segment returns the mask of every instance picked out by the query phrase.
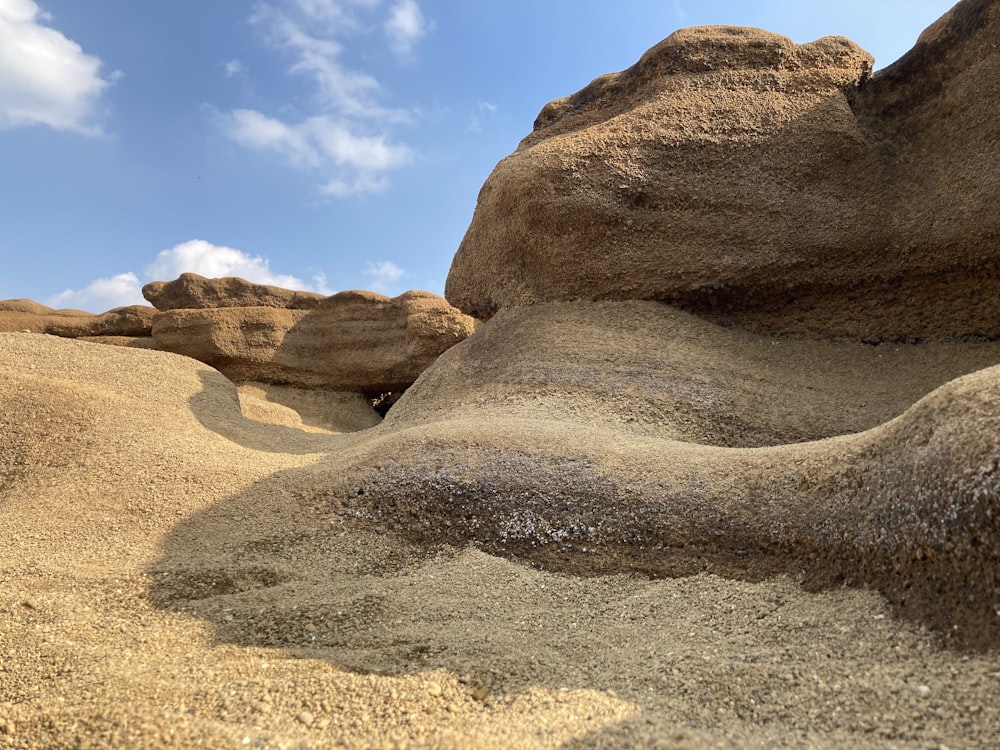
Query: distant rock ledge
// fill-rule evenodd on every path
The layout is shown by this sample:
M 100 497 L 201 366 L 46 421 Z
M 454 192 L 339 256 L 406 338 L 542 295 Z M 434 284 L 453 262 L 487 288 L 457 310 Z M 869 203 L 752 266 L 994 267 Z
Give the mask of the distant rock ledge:
M 393 298 L 367 291 L 345 291 L 329 296 L 255 284 L 239 278 L 212 279 L 185 273 L 175 281 L 148 283 L 142 293 L 157 307 L 127 306 L 98 315 L 76 310 L 55 310 L 29 300 L 0 301 L 0 331 L 43 333 L 104 343 L 152 348 L 192 357 L 217 369 L 243 388 L 240 394 L 275 403 L 280 409 L 247 403 L 245 410 L 257 418 L 298 419 L 280 414 L 281 408 L 297 410 L 304 423 L 341 429 L 363 429 L 377 423 L 380 417 L 372 407 L 381 405 L 381 412 L 397 399 L 440 354 L 473 333 L 477 321 L 450 306 L 444 298 L 424 291 L 410 291 Z M 311 396 L 295 395 L 295 389 L 316 392 Z

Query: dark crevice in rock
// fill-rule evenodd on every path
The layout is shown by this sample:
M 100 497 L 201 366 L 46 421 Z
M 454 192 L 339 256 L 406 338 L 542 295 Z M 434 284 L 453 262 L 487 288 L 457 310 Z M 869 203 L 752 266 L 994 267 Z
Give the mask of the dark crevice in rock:
M 403 387 L 385 391 L 366 392 L 365 398 L 371 406 L 380 416 L 384 418 L 395 403 L 400 399 L 407 389 L 408 385 Z

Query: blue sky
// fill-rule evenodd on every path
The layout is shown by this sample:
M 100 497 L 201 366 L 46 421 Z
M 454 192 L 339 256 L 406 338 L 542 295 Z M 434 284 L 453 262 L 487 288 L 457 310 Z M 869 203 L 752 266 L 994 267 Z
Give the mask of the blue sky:
M 952 6 L 948 0 L 806 3 L 796 0 L 749 2 L 669 0 L 200 0 L 0 0 L 0 299 L 27 297 L 50 305 L 100 312 L 122 304 L 141 303 L 140 285 L 189 271 L 325 292 L 364 288 L 392 295 L 416 287 L 441 294 L 449 264 L 471 218 L 478 190 L 496 162 L 516 148 L 545 102 L 580 89 L 597 75 L 631 66 L 644 51 L 679 27 L 723 23 L 763 27 L 803 43 L 828 34 L 845 34 L 876 56 L 876 68 L 889 64 L 912 46 L 920 32 Z

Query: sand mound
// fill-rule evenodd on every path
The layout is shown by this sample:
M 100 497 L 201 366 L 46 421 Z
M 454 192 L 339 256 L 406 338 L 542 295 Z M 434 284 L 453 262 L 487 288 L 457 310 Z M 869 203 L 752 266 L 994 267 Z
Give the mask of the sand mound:
M 404 428 L 399 416 L 370 431 L 329 436 L 256 423 L 241 416 L 235 386 L 201 363 L 161 352 L 112 348 L 36 335 L 0 334 L 3 417 L 0 498 L 6 539 L 1 548 L 0 741 L 11 747 L 140 746 L 369 746 L 401 741 L 445 747 L 621 746 L 663 741 L 678 745 L 875 746 L 886 742 L 990 745 L 1000 737 L 1000 725 L 989 708 L 1000 696 L 992 657 L 944 650 L 939 632 L 926 631 L 877 593 L 854 588 L 807 592 L 804 571 L 725 559 L 734 525 L 777 516 L 785 485 L 803 479 L 830 449 L 885 465 L 879 454 L 896 439 L 955 441 L 955 425 L 988 407 L 997 376 L 992 369 L 944 387 L 888 425 L 855 437 L 767 449 L 701 447 L 628 429 L 547 419 L 478 419 L 456 395 L 453 414 L 418 420 L 411 393 L 397 406 L 414 421 Z M 687 534 L 707 551 L 687 577 L 658 580 L 637 574 L 650 560 L 603 549 L 562 553 L 601 576 L 560 574 L 560 553 L 538 558 L 543 570 L 505 557 L 532 555 L 546 518 L 504 518 L 510 507 L 487 493 L 475 525 L 462 497 L 406 495 L 418 464 L 450 490 L 500 474 L 574 500 L 571 515 L 587 510 L 586 477 L 650 500 L 651 477 L 732 477 L 717 493 L 705 495 L 705 522 Z M 749 505 L 739 487 L 752 467 L 775 491 L 771 505 Z M 855 519 L 847 502 L 802 521 L 804 530 L 834 518 Z M 620 495 L 620 505 L 603 508 L 609 529 L 636 506 L 632 495 Z M 643 526 L 651 535 L 672 527 L 661 495 L 654 519 Z M 578 459 L 538 458 L 556 440 Z M 940 416 L 951 404 L 964 410 L 960 420 Z M 469 548 L 465 538 L 504 557 Z M 677 520 L 693 509 L 676 506 Z

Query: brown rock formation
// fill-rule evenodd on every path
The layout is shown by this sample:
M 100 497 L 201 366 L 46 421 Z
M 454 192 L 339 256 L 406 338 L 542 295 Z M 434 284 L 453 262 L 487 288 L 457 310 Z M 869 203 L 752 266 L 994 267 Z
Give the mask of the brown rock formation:
M 304 745 L 332 738 L 348 746 L 407 742 L 442 747 L 710 747 L 1000 746 L 1000 679 L 1000 339 L 872 345 L 822 336 L 771 336 L 717 323 L 653 300 L 546 301 L 539 295 L 589 281 L 604 295 L 658 288 L 663 278 L 690 279 L 725 267 L 753 282 L 743 297 L 722 285 L 670 299 L 734 322 L 806 332 L 853 314 L 869 334 L 961 332 L 990 319 L 990 266 L 977 288 L 971 269 L 994 251 L 989 112 L 997 100 L 969 101 L 998 57 L 991 47 L 999 4 L 967 0 L 923 36 L 914 53 L 846 99 L 839 91 L 781 125 L 787 99 L 830 90 L 831 59 L 856 60 L 856 48 L 831 40 L 796 49 L 759 32 L 732 32 L 737 43 L 720 48 L 718 30 L 677 34 L 660 62 L 682 70 L 670 84 L 707 82 L 759 103 L 770 70 L 779 89 L 799 75 L 795 96 L 777 90 L 752 130 L 678 139 L 682 168 L 729 164 L 737 186 L 684 186 L 743 236 L 754 226 L 739 163 L 784 179 L 824 205 L 789 207 L 791 217 L 875 217 L 876 224 L 803 226 L 803 254 L 786 246 L 790 224 L 766 186 L 758 228 L 773 245 L 726 260 L 705 236 L 730 230 L 703 220 L 689 252 L 671 235 L 666 260 L 624 253 L 620 289 L 605 259 L 567 256 L 543 262 L 496 243 L 477 282 L 493 318 L 432 362 L 378 426 L 344 435 L 324 434 L 378 421 L 360 397 L 274 385 L 274 380 L 390 388 L 424 355 L 471 333 L 474 322 L 429 294 L 342 293 L 309 310 L 262 306 L 170 310 L 157 316 L 158 335 L 246 381 L 239 387 L 200 362 L 162 352 L 91 346 L 50 336 L 0 333 L 0 633 L 0 745 L 7 747 Z M 595 164 L 580 179 L 606 178 L 628 160 L 629 126 L 652 142 L 628 107 L 621 113 L 621 150 L 590 127 L 530 143 L 492 182 L 508 192 L 514 229 L 476 226 L 516 242 L 533 233 L 507 179 L 523 166 L 523 191 L 545 221 L 560 221 L 554 202 L 626 216 L 599 188 L 565 195 L 529 181 L 547 142 L 593 139 Z M 758 157 L 791 131 L 815 145 L 812 174 Z M 869 166 L 882 172 L 875 198 L 900 203 L 846 207 L 841 190 Z M 905 245 L 824 246 L 827 238 L 911 239 Z M 553 133 L 590 111 L 581 99 L 552 117 Z M 608 88 L 653 86 L 639 72 L 607 79 Z M 665 212 L 699 229 L 697 210 L 677 204 Z M 858 140 L 844 134 L 844 100 L 852 104 Z M 933 116 L 951 129 L 936 138 L 925 128 Z M 935 148 L 953 157 L 961 175 L 948 173 Z M 934 191 L 957 215 L 937 216 Z M 543 251 L 544 223 L 529 244 Z M 554 234 L 553 249 L 577 248 Z M 659 278 L 636 277 L 644 262 Z M 893 268 L 908 273 L 891 288 Z
M 292 309 L 316 309 L 326 297 L 317 293 L 289 290 L 273 286 L 257 284 L 235 277 L 209 279 L 194 273 L 183 273 L 178 279 L 168 282 L 157 281 L 145 285 L 142 290 L 144 297 L 159 310 L 216 308 L 225 307 L 270 307 Z
M 387 416 L 387 425 L 400 426 L 450 420 L 472 408 L 485 422 L 515 418 L 561 422 L 587 429 L 599 423 L 630 437 L 645 437 L 732 448 L 752 448 L 816 440 L 869 430 L 895 418 L 926 394 L 960 375 L 1000 363 L 1000 344 L 961 345 L 934 341 L 921 346 L 901 345 L 868 346 L 858 342 L 764 337 L 736 329 L 725 328 L 657 302 L 580 302 L 548 303 L 503 309 L 467 341 L 434 364 Z
M 755 579 L 782 572 L 802 577 L 810 587 L 862 583 L 879 588 L 903 616 L 934 625 L 958 642 L 988 649 L 1000 639 L 995 603 L 1000 600 L 1000 431 L 1000 366 L 1000 346 L 953 343 L 872 347 L 860 343 L 773 339 L 721 328 L 655 303 L 577 303 L 539 305 L 500 312 L 474 336 L 442 355 L 390 412 L 369 445 L 347 461 L 333 460 L 312 478 L 315 488 L 417 535 L 476 542 L 494 553 L 515 554 L 566 570 L 642 570 L 659 575 L 682 575 L 705 570 Z
M 913 51 L 891 67 L 870 77 L 871 57 L 844 38 L 825 38 L 804 46 L 756 29 L 709 27 L 677 31 L 624 72 L 600 77 L 576 95 L 547 104 L 515 153 L 501 161 L 482 189 L 474 219 L 452 265 L 445 294 L 454 305 L 478 317 L 488 317 L 501 307 L 549 300 L 658 299 L 726 321 L 784 331 L 899 339 L 936 335 L 999 334 L 1000 180 L 993 169 L 1000 63 L 994 48 L 1000 35 L 996 2 L 966 0 L 925 34 Z
M 0 301 L 0 331 L 23 331 L 49 334 L 67 338 L 98 337 L 150 337 L 155 308 L 143 306 L 132 306 L 120 307 L 98 315 L 78 310 L 62 309 L 56 310 L 31 300 L 17 299 Z
M 253 381 L 335 391 L 350 391 L 374 394 L 407 388 L 439 354 L 472 333 L 475 321 L 452 308 L 442 297 L 414 290 L 391 299 L 371 292 L 347 291 L 325 298 L 318 308 L 308 310 L 261 306 L 171 310 L 158 314 L 153 327 L 153 336 L 160 348 L 206 362 L 236 382 Z

